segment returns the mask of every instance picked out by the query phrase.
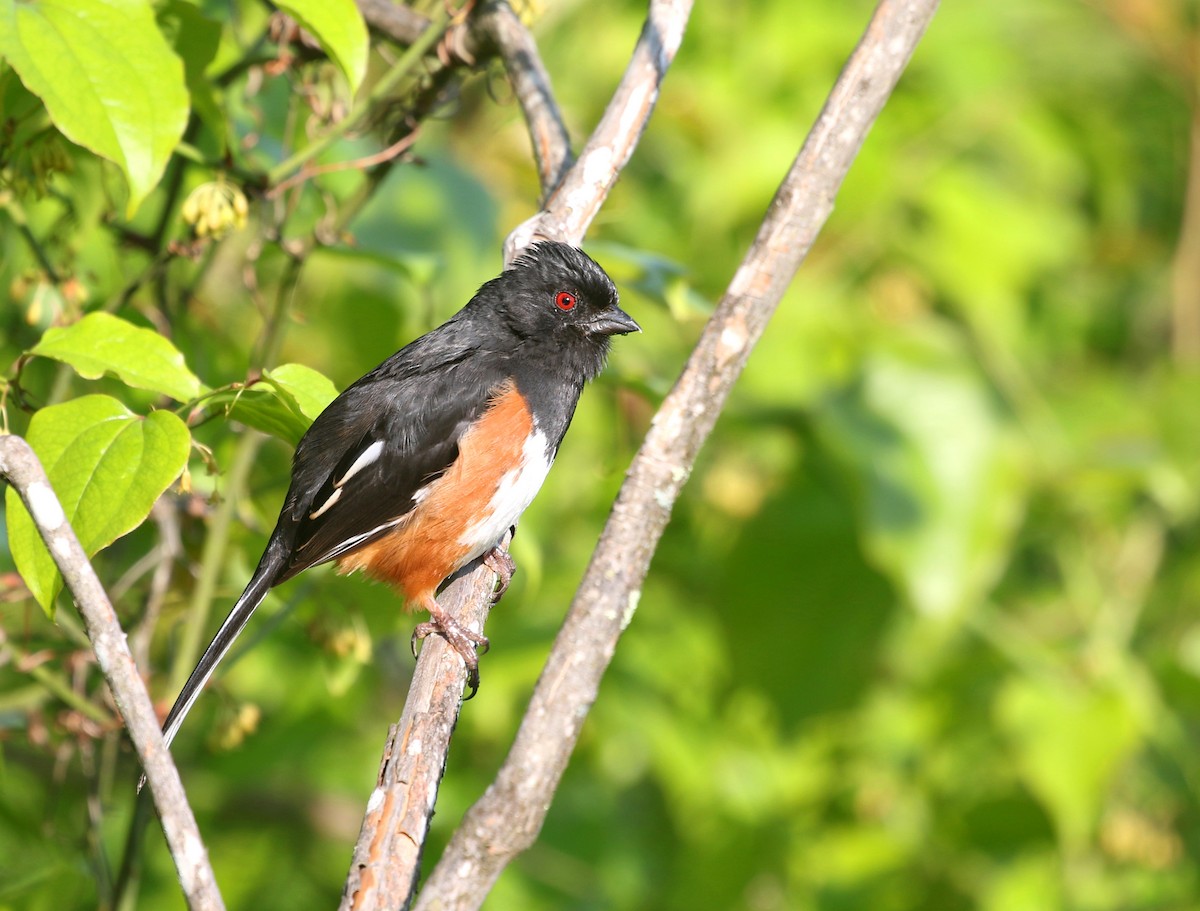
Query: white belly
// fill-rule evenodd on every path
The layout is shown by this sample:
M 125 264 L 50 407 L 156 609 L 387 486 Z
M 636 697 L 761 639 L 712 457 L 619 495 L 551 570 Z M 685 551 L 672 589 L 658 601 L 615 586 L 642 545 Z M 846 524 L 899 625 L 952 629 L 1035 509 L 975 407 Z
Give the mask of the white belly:
M 523 449 L 520 464 L 502 477 L 498 487 L 489 504 L 486 517 L 467 528 L 459 539 L 459 543 L 468 549 L 469 553 L 463 560 L 464 564 L 494 547 L 530 504 L 542 485 L 552 464 L 552 458 L 548 452 L 546 437 L 538 430 L 528 437 Z

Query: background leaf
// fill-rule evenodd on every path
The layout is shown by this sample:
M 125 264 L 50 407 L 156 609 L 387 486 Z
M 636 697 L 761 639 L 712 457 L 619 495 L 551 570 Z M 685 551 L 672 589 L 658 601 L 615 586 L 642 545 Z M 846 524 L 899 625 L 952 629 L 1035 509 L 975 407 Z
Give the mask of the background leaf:
M 204 15 L 196 5 L 185 0 L 170 0 L 159 8 L 158 21 L 174 51 L 183 61 L 187 88 L 190 95 L 192 107 L 215 137 L 218 154 L 225 155 L 228 139 L 226 121 L 217 101 L 212 80 L 207 75 L 206 70 L 215 57 L 220 43 L 221 29 L 220 23 Z
M 367 30 L 359 10 L 352 0 L 280 0 L 276 5 L 294 18 L 317 39 L 321 46 L 336 63 L 349 82 L 351 94 L 356 93 L 366 73 L 368 46 Z
M 168 339 L 151 330 L 136 326 L 108 313 L 96 312 L 67 327 L 49 329 L 30 353 L 59 360 L 70 365 L 84 378 L 96 379 L 110 372 L 132 387 L 161 393 L 182 402 L 195 398 L 201 391 L 200 381 L 186 366 L 183 356 Z
M 113 398 L 91 395 L 39 410 L 31 422 L 26 438 L 39 457 L 85 552 L 90 556 L 142 523 L 156 500 L 181 473 L 186 464 L 191 439 L 185 424 L 171 412 L 156 411 L 144 418 L 134 414 Z M 10 548 L 18 570 L 34 597 L 49 614 L 62 583 L 61 577 L 21 501 L 10 487 L 6 493 L 6 515 Z
M 1071 679 L 1028 678 L 1011 680 L 999 693 L 996 709 L 1000 723 L 1009 732 L 1023 776 L 1053 816 L 1070 851 L 1077 851 L 1084 846 L 1097 823 L 1112 779 L 1140 740 L 1140 724 L 1127 688 L 1092 686 Z
M 116 164 L 124 172 L 130 191 L 126 214 L 131 216 L 162 175 L 166 162 L 185 129 L 189 106 L 182 65 L 157 28 L 151 5 L 139 0 L 73 0 L 69 2 L 0 0 L 0 53 L 17 72 L 28 89 L 42 99 L 56 127 L 70 139 Z
M 828 397 L 818 409 L 818 432 L 844 460 L 859 494 L 865 548 L 906 593 L 914 606 L 932 616 L 952 616 L 987 593 L 1003 566 L 997 561 L 1017 527 L 1027 484 L 1023 449 L 994 397 L 973 372 L 957 337 L 931 324 L 916 326 L 872 347 L 852 385 Z
M 331 381 L 317 371 L 299 364 L 286 364 L 264 372 L 260 379 L 247 387 L 219 390 L 207 399 L 206 405 L 225 407 L 227 417 L 288 442 L 294 447 L 312 422 L 338 393 Z

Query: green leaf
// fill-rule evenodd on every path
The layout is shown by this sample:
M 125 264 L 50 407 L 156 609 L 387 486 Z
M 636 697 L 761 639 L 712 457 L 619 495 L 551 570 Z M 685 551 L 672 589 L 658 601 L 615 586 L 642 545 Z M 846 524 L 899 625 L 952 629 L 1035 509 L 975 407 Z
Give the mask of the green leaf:
M 221 24 L 203 14 L 194 4 L 183 0 L 169 0 L 159 11 L 158 22 L 174 51 L 183 60 L 186 83 L 194 109 L 219 143 L 219 154 L 224 155 L 228 142 L 228 121 L 218 105 L 213 89 L 214 82 L 208 78 L 206 71 L 217 54 L 221 37 Z
M 67 327 L 50 329 L 29 353 L 55 359 L 71 365 L 83 378 L 95 379 L 107 374 L 113 374 L 130 386 L 161 393 L 182 402 L 198 397 L 202 387 L 200 381 L 185 365 L 183 356 L 168 339 L 151 330 L 135 326 L 111 314 L 96 312 Z
M 225 406 L 227 417 L 284 440 L 295 446 L 313 421 L 337 395 L 336 389 L 329 379 L 317 371 L 299 364 L 286 364 L 264 372 L 260 380 L 246 388 L 218 390 L 207 403 Z
M 275 385 L 280 392 L 291 396 L 300 412 L 311 422 L 323 411 L 338 394 L 336 388 L 331 380 L 320 372 L 301 364 L 285 364 L 264 372 L 264 378 Z
M 931 323 L 905 334 L 893 332 L 870 348 L 855 384 L 824 401 L 818 412 L 818 431 L 848 467 L 859 497 L 865 547 L 875 563 L 894 580 L 915 607 L 930 616 L 952 616 L 986 594 L 1003 567 L 1009 544 L 1022 514 L 1028 479 L 1024 446 L 955 335 Z
M 30 91 L 42 99 L 56 127 L 72 141 L 115 163 L 123 171 L 131 191 L 126 213 L 131 216 L 160 179 L 166 163 L 185 128 L 189 112 L 183 66 L 157 28 L 152 6 L 143 0 L 0 0 L 0 51 Z
M 368 51 L 368 33 L 362 17 L 353 0 L 278 0 L 275 5 L 291 16 L 317 39 L 322 48 L 337 65 L 348 80 L 352 94 L 356 92 L 365 77 Z
M 168 411 L 156 411 L 143 418 L 108 396 L 91 395 L 39 410 L 30 421 L 27 440 L 40 459 L 84 550 L 90 556 L 143 523 L 155 501 L 186 467 L 191 435 L 181 420 Z M 11 552 L 18 571 L 41 606 L 50 614 L 63 581 L 14 489 L 6 492 L 6 514 Z
M 1115 775 L 1139 742 L 1141 729 L 1138 710 L 1126 686 L 1090 686 L 1068 679 L 1012 679 L 999 693 L 996 705 L 998 720 L 1013 742 L 1021 775 L 1055 820 L 1066 846 L 1077 849 L 1087 844 Z

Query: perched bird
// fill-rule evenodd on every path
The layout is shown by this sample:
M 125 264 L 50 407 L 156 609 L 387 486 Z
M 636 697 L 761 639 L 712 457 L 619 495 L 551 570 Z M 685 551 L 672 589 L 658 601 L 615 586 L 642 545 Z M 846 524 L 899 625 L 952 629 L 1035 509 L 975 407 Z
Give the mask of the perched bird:
M 617 290 L 603 269 L 578 248 L 546 241 L 533 246 L 498 277 L 484 284 L 465 307 L 440 327 L 413 341 L 346 389 L 317 418 L 296 447 L 289 490 L 257 569 L 185 684 L 163 726 L 168 745 L 208 679 L 269 590 L 310 567 L 334 560 L 343 574 L 359 570 L 400 590 L 408 607 L 428 610 L 432 620 L 417 627 L 413 639 L 437 632 L 463 657 L 472 691 L 478 684 L 476 648 L 488 643 L 442 611 L 434 599 L 440 583 L 473 559 L 488 554 L 490 565 L 511 575 L 511 562 L 495 548 L 541 487 L 571 420 L 584 384 L 602 370 L 612 336 L 641 330 L 619 306 Z

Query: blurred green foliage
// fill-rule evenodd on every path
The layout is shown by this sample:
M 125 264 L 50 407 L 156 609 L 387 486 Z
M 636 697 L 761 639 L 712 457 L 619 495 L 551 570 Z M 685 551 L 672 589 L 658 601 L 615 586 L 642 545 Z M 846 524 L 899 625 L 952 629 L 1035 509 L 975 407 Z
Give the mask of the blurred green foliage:
M 1186 909 L 1200 893 L 1200 406 L 1200 251 L 1188 246 L 1200 221 L 1196 97 L 1200 7 L 1190 0 L 985 0 L 944 6 L 852 170 L 830 222 L 755 354 L 685 492 L 538 844 L 501 878 L 488 909 L 981 909 Z M 280 200 L 255 200 L 247 228 L 193 249 L 177 202 L 217 172 L 178 159 L 128 224 L 120 175 L 48 130 L 7 149 L 0 198 L 0 351 L 7 366 L 55 326 L 100 309 L 167 334 L 210 387 L 240 382 L 265 362 L 307 364 L 342 386 L 457 309 L 498 267 L 503 234 L 534 210 L 538 191 L 524 128 L 498 68 L 468 82 L 348 225 L 335 222 L 364 179 L 358 170 L 329 173 Z M 609 370 L 586 394 L 556 466 L 513 545 L 520 572 L 490 621 L 481 692 L 462 713 L 434 824 L 430 860 L 496 770 L 631 455 L 870 13 L 867 1 L 699 3 L 649 128 L 586 244 L 613 275 L 645 333 L 616 344 Z M 236 659 L 200 702 L 174 748 L 229 908 L 327 907 L 336 901 L 387 728 L 404 701 L 411 620 L 380 587 L 316 570 L 275 591 Z M 0 909 L 95 908 L 117 874 L 137 776 L 68 606 L 48 622 L 0 554 Z M 96 557 L 158 698 L 166 704 L 197 600 L 222 612 L 250 575 L 287 485 L 289 446 L 215 419 L 197 426 L 190 471 L 163 511 Z M 349 103 L 328 61 L 264 70 L 275 45 L 255 43 L 267 11 L 205 2 L 199 10 L 221 28 L 207 98 L 192 98 L 204 126 L 189 135 L 204 159 L 232 148 L 244 169 L 270 168 Z M 599 117 L 641 25 L 642 3 L 553 3 L 535 29 L 565 115 L 577 138 Z M 105 392 L 144 412 L 155 398 L 34 358 L 21 371 L 21 389 L 33 407 Z M 170 860 L 152 829 L 138 885 L 138 908 L 182 908 Z M 0 111 L 28 110 L 31 97 L 0 67 Z M 340 142 L 324 160 L 347 160 L 380 147 L 366 136 Z M 158 237 L 196 258 L 148 253 L 139 239 Z M 297 267 L 287 251 L 317 230 L 322 240 Z M 5 410 L 11 431 L 29 428 L 10 387 Z M 227 551 L 205 551 L 223 513 Z M 263 340 L 284 311 L 273 352 Z

